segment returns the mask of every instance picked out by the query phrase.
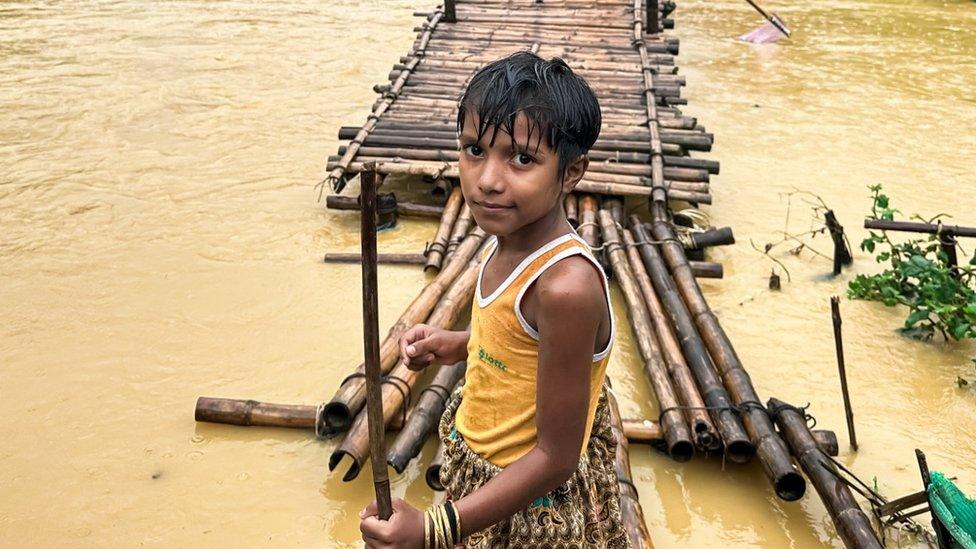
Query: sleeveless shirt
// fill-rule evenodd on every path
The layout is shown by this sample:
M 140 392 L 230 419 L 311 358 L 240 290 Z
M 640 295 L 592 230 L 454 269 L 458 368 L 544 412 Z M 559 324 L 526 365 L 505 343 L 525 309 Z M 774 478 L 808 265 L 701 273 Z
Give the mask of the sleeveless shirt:
M 461 402 L 456 414 L 456 429 L 473 451 L 499 467 L 505 467 L 529 452 L 536 445 L 536 395 L 539 352 L 539 334 L 526 320 L 520 311 L 521 302 L 527 290 L 548 268 L 564 258 L 580 255 L 593 263 L 601 275 L 610 318 L 610 338 L 605 348 L 593 356 L 590 378 L 590 394 L 585 431 L 579 455 L 585 454 L 614 337 L 615 324 L 610 306 L 609 285 L 603 272 L 587 244 L 575 234 L 567 234 L 548 243 L 522 261 L 490 296 L 482 296 L 482 280 L 485 266 L 497 247 L 497 239 L 491 244 L 481 265 L 471 312 L 471 331 L 468 347 L 468 364 Z

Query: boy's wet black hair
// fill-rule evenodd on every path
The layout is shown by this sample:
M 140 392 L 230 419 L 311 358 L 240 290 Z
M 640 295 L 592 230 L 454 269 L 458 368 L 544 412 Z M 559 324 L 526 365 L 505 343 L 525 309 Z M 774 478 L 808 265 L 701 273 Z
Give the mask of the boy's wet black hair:
M 519 144 L 529 151 L 534 139 L 536 151 L 544 138 L 550 148 L 558 154 L 559 162 L 558 173 L 561 182 L 569 165 L 592 147 L 599 135 L 601 124 L 601 110 L 596 96 L 586 81 L 574 73 L 561 58 L 546 60 L 531 52 L 523 51 L 492 62 L 478 71 L 471 80 L 459 102 L 457 124 L 458 136 L 463 132 L 466 114 L 470 113 L 478 123 L 477 134 L 479 142 L 491 128 L 490 144 L 494 144 L 499 129 L 513 136 L 516 116 L 523 112 L 529 125 L 528 143 Z

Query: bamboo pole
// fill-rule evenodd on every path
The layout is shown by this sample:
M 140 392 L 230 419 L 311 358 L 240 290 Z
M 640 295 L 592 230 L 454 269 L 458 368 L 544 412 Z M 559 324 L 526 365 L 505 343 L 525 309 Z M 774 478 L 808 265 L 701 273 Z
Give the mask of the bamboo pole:
M 601 249 L 601 238 L 597 219 L 598 203 L 597 199 L 593 195 L 587 194 L 581 194 L 578 200 L 578 204 L 580 215 L 580 224 L 576 231 L 590 247 L 594 251 Z M 606 254 L 595 254 L 605 273 L 610 273 L 611 271 Z
M 668 313 L 683 350 L 683 356 L 694 376 L 699 390 L 725 446 L 726 455 L 734 462 L 747 462 L 756 452 L 738 418 L 733 411 L 731 399 L 719 379 L 707 350 L 695 328 L 691 315 L 682 301 L 655 246 L 644 245 L 650 241 L 637 216 L 631 216 L 631 224 L 638 250 L 651 280 L 656 294 L 662 302 L 663 307 Z
M 841 385 L 843 401 L 850 443 L 852 449 L 856 452 L 858 447 L 854 422 L 854 417 L 848 388 L 842 334 L 842 319 L 840 311 L 839 300 L 839 296 L 832 296 L 830 299 L 833 330 L 839 375 Z
M 451 254 L 453 254 L 457 247 L 467 234 L 473 223 L 472 213 L 468 204 L 464 201 L 459 215 L 453 226 L 448 242 L 445 258 L 449 258 Z
M 836 468 L 817 446 L 807 427 L 806 420 L 795 408 L 775 398 L 770 398 L 766 405 L 773 416 L 791 451 L 810 480 L 828 511 L 845 546 L 852 549 L 879 549 L 883 547 L 871 526 L 870 520 L 859 507 L 850 490 L 840 479 Z
M 666 313 L 653 287 L 633 238 L 629 231 L 623 229 L 622 234 L 631 270 L 643 297 L 661 349 L 663 359 L 681 405 L 694 435 L 696 448 L 703 452 L 719 450 L 721 443 L 721 439 L 705 408 L 705 403 L 698 391 L 694 378 L 689 367 L 684 358 L 680 344 L 667 318 Z
M 724 273 L 722 264 L 718 263 L 701 261 L 688 261 L 695 277 L 700 278 L 715 278 L 719 279 L 723 278 Z
M 435 431 L 451 392 L 464 375 L 466 368 L 466 362 L 460 362 L 451 366 L 441 366 L 431 383 L 419 397 L 405 424 L 387 453 L 387 462 L 399 473 L 403 472 L 408 462 L 419 454 L 429 435 Z
M 334 192 L 340 192 L 344 186 L 345 165 L 352 162 L 359 146 L 374 127 L 379 118 L 388 110 L 395 100 L 397 94 L 409 78 L 410 71 L 418 65 L 423 58 L 423 53 L 435 28 L 443 16 L 443 10 L 438 10 L 429 22 L 426 29 L 419 39 L 419 44 L 415 44 L 414 48 L 415 56 L 409 63 L 393 86 L 391 93 L 386 95 L 381 105 L 374 109 L 366 123 L 361 129 L 344 155 L 338 166 L 332 170 L 327 178 L 331 182 Z
M 199 397 L 195 407 L 195 421 L 241 426 L 269 427 L 302 429 L 315 429 L 317 425 L 318 406 L 282 404 L 261 402 L 249 399 L 238 399 Z M 402 415 L 395 415 L 387 430 L 396 431 L 403 428 Z
M 564 199 L 564 209 L 568 221 L 575 230 L 579 225 L 578 200 L 577 195 L 569 192 Z
M 372 458 L 372 476 L 379 519 L 388 520 L 392 515 L 392 503 L 388 470 L 385 462 L 380 454 L 385 448 L 385 429 L 383 405 L 380 386 L 381 380 L 378 316 L 378 292 L 376 251 L 376 171 L 368 170 L 361 175 L 361 244 L 363 260 L 362 265 L 362 291 L 364 336 L 364 359 L 368 438 L 368 445 Z
M 386 162 L 376 163 L 376 170 L 381 173 L 390 174 L 400 174 L 458 178 L 457 168 L 447 163 L 443 164 L 423 162 Z M 638 196 L 647 197 L 653 195 L 653 187 L 603 182 L 584 179 L 578 183 L 575 189 L 581 192 L 600 194 L 608 194 L 622 196 Z M 709 204 L 713 201 L 711 195 L 706 193 L 680 190 L 672 190 L 668 193 L 674 200 L 681 200 L 696 204 Z M 347 172 L 354 173 L 362 169 L 363 163 L 354 162 L 348 165 Z
M 316 406 L 266 403 L 251 400 L 199 397 L 195 407 L 195 421 L 226 424 L 242 426 L 257 426 L 314 429 L 316 422 Z
M 612 390 L 607 390 L 607 397 L 611 428 L 617 441 L 614 463 L 620 496 L 621 518 L 630 541 L 631 549 L 648 549 L 653 548 L 636 487 L 633 483 L 629 457 L 629 449 L 628 438 L 625 434 L 625 425 L 621 419 L 618 404 Z
M 415 203 L 405 202 L 397 202 L 397 215 L 406 216 L 441 219 L 444 208 L 440 206 Z M 329 195 L 326 199 L 326 207 L 330 209 L 342 210 L 359 211 L 360 207 L 356 198 L 337 195 Z
M 483 243 L 486 235 L 481 229 L 476 227 L 457 249 L 453 257 L 438 274 L 419 294 L 390 329 L 381 347 L 381 365 L 384 373 L 389 372 L 394 366 L 399 356 L 398 339 L 407 329 L 415 324 L 424 322 L 458 276 L 467 269 L 468 263 Z M 365 402 L 365 395 L 362 377 L 363 368 L 361 364 L 341 385 L 331 400 L 323 408 L 321 422 L 324 434 L 334 434 L 347 430 Z
M 433 240 L 428 246 L 424 253 L 427 258 L 427 262 L 424 268 L 425 271 L 431 271 L 435 272 L 439 271 L 442 261 L 447 250 L 448 241 L 451 235 L 452 229 L 459 215 L 463 202 L 463 197 L 461 192 L 460 185 L 453 188 L 445 206 L 444 212 L 438 229 Z
M 448 329 L 454 326 L 462 310 L 469 305 L 473 297 L 481 257 L 479 253 L 469 260 L 463 273 L 458 276 L 427 320 L 428 325 Z M 364 413 L 360 413 L 356 418 L 343 441 L 330 456 L 329 469 L 334 471 L 345 456 L 349 456 L 353 462 L 342 480 L 349 481 L 358 476 L 363 461 L 370 452 L 366 430 L 366 421 Z M 383 384 L 382 393 L 385 411 L 383 421 L 390 422 L 394 414 L 408 404 L 407 400 L 408 394 L 416 383 L 419 373 L 411 370 L 400 361 L 387 377 L 388 382 Z M 385 466 L 385 452 L 381 451 L 380 459 Z
M 650 420 L 628 419 L 622 419 L 622 429 L 627 441 L 632 442 L 657 443 L 663 440 L 663 430 L 658 422 Z
M 378 264 L 409 265 L 417 265 L 421 266 L 426 263 L 426 259 L 422 254 L 399 253 L 382 253 L 377 255 L 376 259 Z M 339 263 L 358 264 L 362 262 L 362 254 L 358 253 L 346 253 L 333 252 L 324 254 L 324 263 Z
M 630 315 L 634 337 L 641 355 L 645 372 L 656 395 L 661 411 L 661 423 L 664 429 L 667 450 L 669 455 L 677 461 L 687 461 L 693 456 L 694 448 L 690 430 L 683 415 L 679 410 L 680 404 L 661 356 L 661 352 L 653 333 L 649 315 L 635 283 L 612 216 L 608 210 L 602 209 L 597 215 L 602 232 L 606 253 L 609 257 L 614 275 L 624 295 Z

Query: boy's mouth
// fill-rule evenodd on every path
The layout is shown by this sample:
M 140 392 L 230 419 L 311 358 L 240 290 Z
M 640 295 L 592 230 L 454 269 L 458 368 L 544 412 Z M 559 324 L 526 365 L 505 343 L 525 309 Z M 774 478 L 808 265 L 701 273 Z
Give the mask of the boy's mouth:
M 485 210 L 495 212 L 513 208 L 514 206 L 507 205 L 490 202 L 484 202 L 474 201 L 474 204 Z

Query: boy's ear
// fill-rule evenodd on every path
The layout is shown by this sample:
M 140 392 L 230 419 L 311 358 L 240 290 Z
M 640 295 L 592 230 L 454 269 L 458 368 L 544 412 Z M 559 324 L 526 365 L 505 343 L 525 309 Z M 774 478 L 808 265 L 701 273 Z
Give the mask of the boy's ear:
M 589 162 L 588 155 L 584 154 L 577 158 L 567 167 L 564 178 L 562 182 L 562 193 L 567 194 L 573 191 L 586 172 Z

